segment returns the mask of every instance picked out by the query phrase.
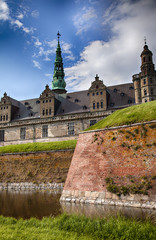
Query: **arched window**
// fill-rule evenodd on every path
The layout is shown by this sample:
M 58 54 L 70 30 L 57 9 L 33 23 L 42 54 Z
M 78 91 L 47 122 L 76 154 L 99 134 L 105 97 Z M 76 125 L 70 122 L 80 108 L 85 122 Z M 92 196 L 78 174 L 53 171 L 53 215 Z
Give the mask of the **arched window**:
M 99 109 L 99 102 L 97 102 L 97 109 Z
M 44 108 L 42 112 L 43 116 L 45 115 L 45 111 Z
M 147 99 L 145 99 L 145 102 L 147 102 Z

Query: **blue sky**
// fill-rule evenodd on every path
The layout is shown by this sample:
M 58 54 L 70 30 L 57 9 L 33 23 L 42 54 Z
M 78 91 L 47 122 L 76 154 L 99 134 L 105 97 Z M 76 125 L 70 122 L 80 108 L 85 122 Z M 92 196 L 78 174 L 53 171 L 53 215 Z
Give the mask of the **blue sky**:
M 44 90 L 46 84 L 51 85 L 54 67 L 55 52 L 57 43 L 57 31 L 61 33 L 60 42 L 61 44 L 67 87 L 68 92 L 88 89 L 97 73 L 107 86 L 131 82 L 132 75 L 140 71 L 140 54 L 143 48 L 144 42 L 144 36 L 146 36 L 148 45 L 153 54 L 154 63 L 156 63 L 156 0 L 69 0 L 0 0 L 0 78 L 1 82 L 0 89 L 0 97 L 2 97 L 5 90 L 10 97 L 20 100 L 39 97 L 40 93 Z

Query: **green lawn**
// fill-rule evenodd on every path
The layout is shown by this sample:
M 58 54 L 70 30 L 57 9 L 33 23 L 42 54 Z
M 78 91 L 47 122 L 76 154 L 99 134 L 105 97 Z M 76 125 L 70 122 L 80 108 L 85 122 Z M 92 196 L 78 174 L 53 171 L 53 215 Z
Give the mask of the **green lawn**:
M 74 149 L 76 145 L 77 141 L 78 140 L 69 140 L 67 141 L 59 141 L 55 142 L 37 143 L 31 143 L 23 144 L 11 145 L 0 147 L 0 153 L 9 153 L 26 152 L 35 152 L 44 151 L 55 150 L 59 150 Z
M 143 122 L 147 121 L 156 120 L 156 101 L 153 101 L 145 103 L 138 105 L 133 106 L 120 110 L 118 110 L 113 113 L 104 119 L 100 121 L 94 125 L 85 130 L 91 130 L 100 129 L 108 127 L 115 126 L 128 125 L 134 123 Z
M 42 220 L 38 220 L 34 218 L 27 220 L 21 219 L 17 220 L 13 218 L 0 217 L 0 240 L 77 240 L 75 239 L 84 240 L 140 240 L 155 240 L 156 232 L 156 227 L 149 222 L 142 222 L 134 220 L 126 219 L 122 217 L 118 217 L 116 218 L 110 217 L 107 219 L 90 219 L 86 217 L 82 216 L 70 215 L 64 214 L 55 218 L 43 218 Z

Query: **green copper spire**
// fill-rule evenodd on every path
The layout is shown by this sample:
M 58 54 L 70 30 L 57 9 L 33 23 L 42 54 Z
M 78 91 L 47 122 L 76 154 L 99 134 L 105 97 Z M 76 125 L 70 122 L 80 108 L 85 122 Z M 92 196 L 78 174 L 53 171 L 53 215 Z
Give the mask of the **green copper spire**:
M 56 51 L 56 56 L 54 66 L 54 71 L 52 85 L 52 90 L 57 93 L 66 93 L 65 86 L 66 88 L 66 82 L 64 80 L 64 75 L 65 77 L 63 66 L 63 62 L 61 54 L 61 49 L 59 40 L 60 36 L 61 36 L 59 32 L 58 31 L 57 37 L 58 35 L 58 43 Z

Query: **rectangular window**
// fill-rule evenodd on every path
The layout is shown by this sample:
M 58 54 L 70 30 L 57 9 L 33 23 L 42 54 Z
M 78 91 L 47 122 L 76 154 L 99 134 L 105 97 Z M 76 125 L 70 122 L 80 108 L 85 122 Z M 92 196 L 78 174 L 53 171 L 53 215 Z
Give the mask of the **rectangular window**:
M 103 102 L 101 102 L 101 108 L 103 108 Z
M 20 139 L 23 140 L 26 138 L 26 128 L 24 127 L 25 128 L 20 128 Z
M 90 120 L 90 126 L 94 125 L 96 122 L 96 120 Z
M 42 137 L 45 138 L 43 137 L 48 137 L 48 125 L 43 125 L 42 128 Z
M 0 142 L 4 142 L 4 130 L 0 130 Z
M 75 135 L 74 126 L 74 122 L 70 122 L 72 123 L 68 123 L 68 135 Z
M 95 103 L 93 103 L 93 109 L 95 109 Z
M 97 109 L 99 109 L 99 102 L 97 102 Z

